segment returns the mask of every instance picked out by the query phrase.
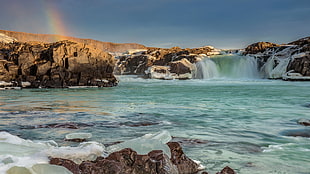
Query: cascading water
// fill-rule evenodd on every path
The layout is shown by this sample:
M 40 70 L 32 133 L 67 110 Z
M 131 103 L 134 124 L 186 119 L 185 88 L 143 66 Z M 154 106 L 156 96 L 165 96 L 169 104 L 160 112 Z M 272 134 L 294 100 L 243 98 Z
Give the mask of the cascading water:
M 257 61 L 254 57 L 243 56 L 233 55 L 222 55 L 218 56 L 214 56 L 211 58 L 206 57 L 202 60 L 196 63 L 197 70 L 196 73 L 195 78 L 202 79 L 223 78 L 247 78 L 251 79 L 255 78 L 259 78 L 258 66 Z

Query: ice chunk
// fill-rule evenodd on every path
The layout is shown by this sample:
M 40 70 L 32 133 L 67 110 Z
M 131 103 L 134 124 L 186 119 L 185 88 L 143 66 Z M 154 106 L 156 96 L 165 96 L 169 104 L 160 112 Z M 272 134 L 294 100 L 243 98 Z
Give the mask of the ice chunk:
M 72 174 L 72 172 L 71 172 L 66 168 L 61 166 L 46 164 L 37 164 L 31 167 L 33 168 L 31 168 L 35 173 L 36 174 Z
M 48 156 L 55 158 L 60 158 L 69 159 L 73 161 L 78 164 L 79 164 L 83 161 L 87 161 L 87 160 L 91 161 L 95 160 L 98 156 L 100 156 L 104 153 L 105 149 L 104 145 L 97 142 L 85 142 L 87 143 L 82 143 L 77 147 L 63 147 L 47 149 L 45 152 Z
M 115 152 L 125 148 L 130 148 L 137 152 L 139 154 L 146 154 L 151 151 L 154 150 L 161 150 L 170 157 L 171 157 L 171 155 L 170 148 L 165 144 L 171 140 L 171 136 L 169 132 L 167 131 L 162 131 L 154 134 L 147 134 L 141 137 L 126 141 L 122 143 L 113 145 L 108 147 L 107 149 L 109 153 Z
M 25 167 L 13 166 L 15 167 L 13 167 L 6 171 L 6 174 L 33 174 L 29 171 L 30 170 Z
M 72 134 L 68 134 L 64 137 L 68 140 L 79 139 L 88 139 L 92 137 L 92 134 L 90 133 L 70 133 Z

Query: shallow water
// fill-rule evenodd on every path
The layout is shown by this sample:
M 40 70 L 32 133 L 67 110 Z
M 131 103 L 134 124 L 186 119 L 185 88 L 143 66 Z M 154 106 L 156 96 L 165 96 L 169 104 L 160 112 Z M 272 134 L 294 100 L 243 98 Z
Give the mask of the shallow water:
M 292 82 L 251 79 L 238 80 L 232 79 L 192 80 L 183 81 L 179 80 L 166 81 L 136 78 L 132 76 L 121 76 L 119 86 L 111 88 L 89 89 L 29 89 L 5 91 L 0 91 L 0 131 L 5 131 L 25 139 L 38 140 L 54 140 L 61 145 L 78 145 L 64 140 L 65 134 L 77 132 L 93 133 L 91 140 L 105 144 L 132 139 L 150 133 L 166 130 L 177 140 L 182 142 L 186 154 L 193 159 L 201 161 L 209 173 L 214 173 L 227 165 L 233 168 L 239 173 L 290 173 L 309 174 L 310 168 L 310 139 L 306 137 L 298 137 L 286 136 L 287 132 L 298 131 L 309 136 L 310 128 L 297 124 L 297 120 L 301 118 L 310 119 L 310 109 L 308 105 L 310 101 L 310 82 Z M 76 129 L 54 126 L 65 123 L 73 123 Z

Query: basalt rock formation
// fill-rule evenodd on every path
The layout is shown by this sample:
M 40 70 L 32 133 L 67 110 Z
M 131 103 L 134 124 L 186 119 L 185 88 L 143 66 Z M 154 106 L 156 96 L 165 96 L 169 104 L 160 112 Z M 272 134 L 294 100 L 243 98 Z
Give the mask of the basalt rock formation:
M 115 62 L 114 57 L 106 52 L 105 52 L 82 43 L 77 43 L 69 41 L 62 41 L 58 42 L 52 43 L 28 42 L 18 42 L 8 43 L 0 42 L 0 81 L 4 81 L 9 82 L 14 81 L 16 86 L 41 87 L 54 88 L 76 86 L 113 86 L 117 85 L 117 81 L 113 74 L 113 70 Z
M 84 39 L 66 36 L 55 35 L 51 34 L 36 34 L 21 32 L 10 31 L 4 30 L 0 30 L 0 35 L 1 33 L 5 35 L 16 39 L 17 41 L 24 42 L 34 41 L 51 43 L 56 42 L 63 40 L 69 40 L 74 42 L 83 43 L 101 50 L 107 52 L 124 52 L 131 49 L 143 49 L 147 48 L 143 45 L 135 43 L 120 43 L 104 42 L 96 40 L 90 39 Z
M 219 54 L 219 52 L 209 45 L 205 47 L 196 48 L 190 49 L 189 48 L 183 49 L 178 47 L 174 47 L 169 49 L 159 48 L 149 48 L 121 56 L 119 56 L 116 64 L 115 71 L 116 74 L 128 74 L 141 75 L 152 78 L 165 79 L 165 78 L 169 79 L 173 78 L 178 79 L 190 79 L 195 72 L 195 68 L 193 64 L 202 59 L 201 57 L 214 54 Z

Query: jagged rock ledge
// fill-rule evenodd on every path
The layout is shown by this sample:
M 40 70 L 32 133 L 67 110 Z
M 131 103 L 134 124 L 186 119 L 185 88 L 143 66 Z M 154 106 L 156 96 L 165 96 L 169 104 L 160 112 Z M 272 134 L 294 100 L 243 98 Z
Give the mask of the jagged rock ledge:
M 171 153 L 171 159 L 161 150 L 154 150 L 145 155 L 136 154 L 138 153 L 130 148 L 126 148 L 116 152 L 111 153 L 107 158 L 99 157 L 94 161 L 84 161 L 80 164 L 76 164 L 76 163 L 70 160 L 61 158 L 50 158 L 50 164 L 62 166 L 66 168 L 74 174 L 91 174 L 95 173 L 106 174 L 192 174 L 196 173 L 209 174 L 201 168 L 200 165 L 195 162 L 186 156 L 183 151 L 179 143 L 175 142 L 168 142 L 167 145 L 169 146 Z M 234 174 L 236 173 L 232 168 L 226 167 L 216 174 Z
M 86 44 L 69 41 L 63 41 L 52 43 L 30 42 L 17 42 L 15 41 L 11 43 L 0 42 L 0 88 L 11 87 L 27 87 L 36 88 L 40 87 L 45 88 L 59 88 L 81 86 L 85 87 L 90 86 L 107 87 L 116 86 L 118 82 L 113 74 L 113 70 L 115 63 L 114 57 L 108 53 L 92 47 Z

